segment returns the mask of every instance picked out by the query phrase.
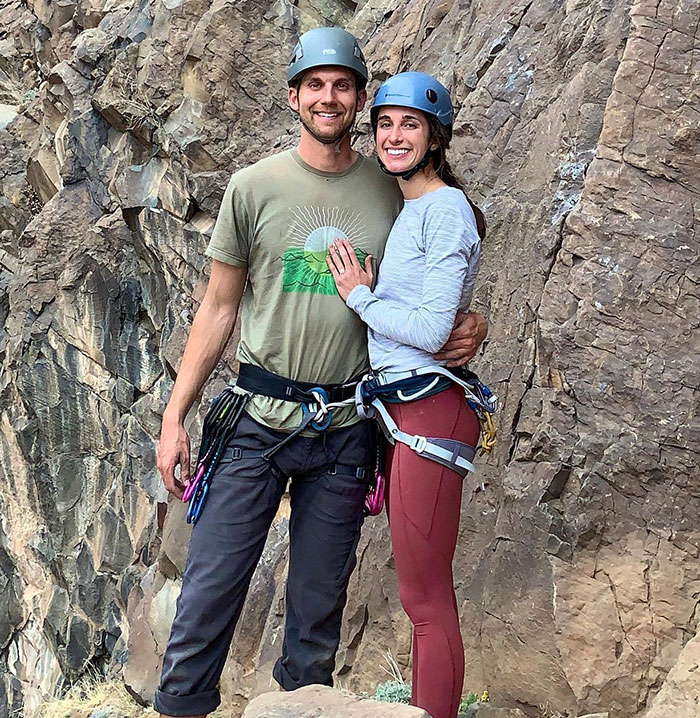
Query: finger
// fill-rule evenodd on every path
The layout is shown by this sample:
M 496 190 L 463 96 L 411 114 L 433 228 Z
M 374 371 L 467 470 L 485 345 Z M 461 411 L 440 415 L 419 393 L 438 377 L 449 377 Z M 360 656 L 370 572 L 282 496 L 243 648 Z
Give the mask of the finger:
M 328 260 L 329 258 L 334 268 L 337 272 L 344 267 L 343 266 L 334 244 L 329 247 L 329 251 L 327 255 L 326 255 Z
M 368 275 L 369 281 L 371 285 L 373 278 L 373 269 L 372 264 L 373 260 L 372 255 L 366 255 L 364 263 L 364 267 L 365 271 Z
M 186 483 L 190 480 L 191 476 L 190 467 L 190 460 L 189 451 L 182 451 L 179 459 L 180 463 L 180 476 L 181 482 Z
M 342 251 L 341 255 L 343 259 L 347 266 L 355 267 L 359 267 L 359 263 L 355 251 L 347 240 L 342 240 L 340 247 Z
M 341 247 L 340 240 L 337 238 L 334 244 L 335 250 L 334 260 L 336 261 L 336 264 L 341 272 L 342 273 L 348 269 L 347 265 L 344 260 L 344 256 Z
M 455 338 L 453 337 L 447 341 L 440 351 L 442 352 L 449 351 L 475 351 L 478 347 L 478 343 L 469 337 L 461 338 Z
M 438 360 L 455 361 L 461 361 L 468 357 L 473 357 L 473 353 L 469 350 L 465 351 L 464 349 L 447 350 L 443 349 L 433 356 Z
M 476 336 L 478 332 L 478 327 L 470 322 L 465 322 L 460 325 L 454 328 L 451 334 L 451 338 L 471 338 Z
M 326 257 L 326 261 L 329 269 L 334 279 L 337 282 L 339 278 L 338 270 L 331 255 L 329 253 Z

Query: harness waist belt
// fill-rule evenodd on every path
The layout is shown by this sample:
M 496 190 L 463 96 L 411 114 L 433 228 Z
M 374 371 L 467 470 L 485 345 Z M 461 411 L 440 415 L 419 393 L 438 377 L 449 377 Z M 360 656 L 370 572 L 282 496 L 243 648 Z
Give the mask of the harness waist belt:
M 325 391 L 329 403 L 344 401 L 354 396 L 357 379 L 349 382 L 338 384 L 325 384 L 297 381 L 275 374 L 264 369 L 247 363 L 241 363 L 237 382 L 237 386 L 247 392 L 258 394 L 281 400 L 300 402 L 315 401 L 311 391 L 319 388 Z

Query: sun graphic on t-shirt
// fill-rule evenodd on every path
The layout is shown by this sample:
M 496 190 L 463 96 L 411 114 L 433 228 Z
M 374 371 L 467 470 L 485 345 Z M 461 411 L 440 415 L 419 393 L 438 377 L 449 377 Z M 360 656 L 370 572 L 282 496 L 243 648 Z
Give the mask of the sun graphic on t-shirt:
M 291 208 L 289 235 L 294 245 L 284 252 L 283 292 L 307 292 L 332 295 L 337 293 L 335 283 L 326 263 L 328 248 L 336 238 L 347 239 L 353 246 L 359 261 L 363 263 L 367 253 L 357 247 L 359 242 L 365 242 L 367 238 L 360 213 L 337 208 L 299 206 Z

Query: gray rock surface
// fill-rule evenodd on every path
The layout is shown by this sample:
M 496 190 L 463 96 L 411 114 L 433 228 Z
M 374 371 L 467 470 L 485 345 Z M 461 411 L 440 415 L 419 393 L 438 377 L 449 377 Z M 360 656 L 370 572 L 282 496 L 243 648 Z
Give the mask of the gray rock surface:
M 464 718 L 526 718 L 524 713 L 520 710 L 516 708 L 499 708 L 486 703 L 474 703 L 469 707 L 464 715 Z
M 700 313 L 698 99 L 700 0 L 592 0 L 463 3 L 450 0 L 335 2 L 323 0 L 69 0 L 58 2 L 0 0 L 0 102 L 19 111 L 0 133 L 0 641 L 0 711 L 23 711 L 91 670 L 121 675 L 143 701 L 152 697 L 187 542 L 182 506 L 165 498 L 155 467 L 154 438 L 207 273 L 203 253 L 229 172 L 295 143 L 297 124 L 285 101 L 284 66 L 299 33 L 320 24 L 343 23 L 362 37 L 375 79 L 411 67 L 433 72 L 451 88 L 457 109 L 453 158 L 490 223 L 476 299 L 491 321 L 490 339 L 473 366 L 500 394 L 499 446 L 466 483 L 455 576 L 467 654 L 466 691 L 489 690 L 492 704 L 536 715 L 544 705 L 562 713 L 609 712 L 610 718 L 632 718 L 674 699 L 674 715 L 694 715 L 698 691 L 686 662 L 697 626 L 700 483 L 698 467 Z M 399 603 L 385 517 L 367 521 L 351 586 L 337 666 L 338 680 L 353 690 L 373 690 L 387 648 L 408 672 L 411 629 Z M 268 689 L 281 634 L 288 506 L 283 506 L 272 531 L 221 682 L 226 707 L 237 716 L 250 698 Z M 236 370 L 230 347 L 191 419 L 195 442 L 203 408 Z M 367 113 L 358 122 L 358 148 L 369 149 Z
M 365 699 L 326 686 L 315 685 L 302 688 L 290 693 L 278 692 L 266 693 L 257 697 L 248 705 L 243 714 L 243 718 L 337 718 L 341 716 L 345 718 L 430 718 L 426 712 L 418 708 L 403 705 L 383 703 Z

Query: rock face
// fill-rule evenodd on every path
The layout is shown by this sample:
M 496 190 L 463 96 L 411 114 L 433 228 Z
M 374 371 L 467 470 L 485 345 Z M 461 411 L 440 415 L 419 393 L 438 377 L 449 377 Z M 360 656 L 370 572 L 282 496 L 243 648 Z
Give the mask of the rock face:
M 403 705 L 382 703 L 364 699 L 325 686 L 313 685 L 302 688 L 291 693 L 277 692 L 264 694 L 254 699 L 244 711 L 243 718 L 336 718 L 340 716 L 347 718 L 429 718 L 428 714 L 421 709 Z
M 455 575 L 467 656 L 466 690 L 489 690 L 493 704 L 536 716 L 544 705 L 563 714 L 609 712 L 610 718 L 665 715 L 659 706 L 673 697 L 673 715 L 694 715 L 698 693 L 685 659 L 693 651 L 700 577 L 699 367 L 700 265 L 696 217 L 700 216 L 698 0 L 489 0 L 476 4 L 445 0 L 330 2 L 323 0 L 63 0 L 56 2 L 0 0 L 5 35 L 0 36 L 0 148 L 0 566 L 0 716 L 27 709 L 89 671 L 118 673 L 144 702 L 152 697 L 188 541 L 181 506 L 166 499 L 156 471 L 154 438 L 207 273 L 203 253 L 229 172 L 295 143 L 297 122 L 285 103 L 284 66 L 299 33 L 321 24 L 344 24 L 362 39 L 375 79 L 409 68 L 433 72 L 451 88 L 456 110 L 453 160 L 490 223 L 475 304 L 491 321 L 490 339 L 473 365 L 500 395 L 500 444 L 477 478 L 467 480 Z M 367 521 L 351 586 L 336 674 L 343 685 L 362 691 L 385 678 L 378 667 L 387 649 L 408 666 L 411 628 L 400 607 L 385 518 Z M 250 697 L 267 690 L 281 635 L 288 507 L 284 505 L 274 525 L 222 679 L 224 701 L 237 716 Z M 205 390 L 203 408 L 235 369 L 231 347 Z M 371 146 L 366 112 L 358 122 L 358 148 Z M 193 439 L 198 435 L 201 410 L 192 414 Z
M 687 643 L 683 649 L 678 660 L 670 672 L 660 691 L 653 700 L 650 709 L 644 714 L 644 718 L 665 718 L 670 715 L 676 718 L 693 718 L 700 714 L 700 649 L 700 639 L 696 636 Z

